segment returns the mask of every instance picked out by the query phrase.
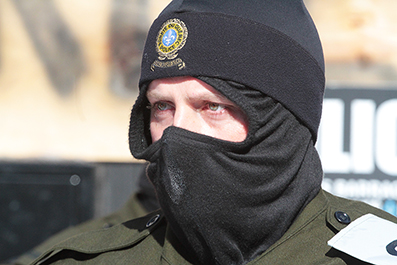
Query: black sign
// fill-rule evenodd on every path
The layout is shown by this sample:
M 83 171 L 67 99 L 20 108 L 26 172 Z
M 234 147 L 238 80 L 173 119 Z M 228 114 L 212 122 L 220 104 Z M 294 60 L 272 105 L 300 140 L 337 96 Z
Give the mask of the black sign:
M 349 198 L 361 200 L 397 215 L 397 92 L 397 88 L 391 89 L 361 89 L 351 88 L 349 89 L 327 89 L 324 101 L 322 121 L 320 127 L 317 146 L 323 165 L 325 176 L 323 187 L 334 194 Z

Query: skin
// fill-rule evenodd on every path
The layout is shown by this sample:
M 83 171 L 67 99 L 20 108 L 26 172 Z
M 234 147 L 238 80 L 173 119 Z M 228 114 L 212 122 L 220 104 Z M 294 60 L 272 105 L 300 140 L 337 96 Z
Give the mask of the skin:
M 232 142 L 241 142 L 246 138 L 248 130 L 248 125 L 246 115 L 239 107 L 209 85 L 202 81 L 192 77 L 174 77 L 151 81 L 147 93 L 147 97 L 150 103 L 151 112 L 150 129 L 153 142 L 159 140 L 167 127 L 172 126 L 182 128 L 197 133 Z

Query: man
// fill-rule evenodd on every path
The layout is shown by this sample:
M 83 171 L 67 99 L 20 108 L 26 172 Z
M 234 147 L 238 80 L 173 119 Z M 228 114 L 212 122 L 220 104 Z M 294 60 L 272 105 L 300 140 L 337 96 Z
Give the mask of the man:
M 321 189 L 322 173 L 321 163 L 314 147 L 320 118 L 324 86 L 324 65 L 321 45 L 314 25 L 301 0 L 272 1 L 268 0 L 249 1 L 201 0 L 174 0 L 155 20 L 149 32 L 143 56 L 139 95 L 132 111 L 129 136 L 131 153 L 137 158 L 149 161 L 147 174 L 155 189 L 162 210 L 112 228 L 74 237 L 51 249 L 34 264 L 74 264 L 79 262 L 107 264 L 364 264 L 367 259 L 341 247 L 333 248 L 326 243 L 337 234 L 341 238 L 335 245 L 346 241 L 344 235 L 349 235 L 348 243 L 368 245 L 377 240 L 360 240 L 354 232 L 358 227 L 364 237 L 370 229 L 363 229 L 370 219 L 375 224 L 370 227 L 379 228 L 381 223 L 395 228 L 396 218 L 366 204 L 335 197 Z M 387 244 L 389 258 L 393 258 L 393 240 Z

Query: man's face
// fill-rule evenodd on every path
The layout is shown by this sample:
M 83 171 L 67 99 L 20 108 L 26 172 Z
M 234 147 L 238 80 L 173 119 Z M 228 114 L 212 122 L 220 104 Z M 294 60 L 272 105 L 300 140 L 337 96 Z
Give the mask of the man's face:
M 159 140 L 167 127 L 172 126 L 182 128 L 197 133 L 228 141 L 237 142 L 241 142 L 246 138 L 248 129 L 248 124 L 246 116 L 239 107 L 209 85 L 193 77 L 176 77 L 172 78 L 160 79 L 151 82 L 147 92 L 147 97 L 150 103 L 151 109 L 150 129 L 153 142 Z

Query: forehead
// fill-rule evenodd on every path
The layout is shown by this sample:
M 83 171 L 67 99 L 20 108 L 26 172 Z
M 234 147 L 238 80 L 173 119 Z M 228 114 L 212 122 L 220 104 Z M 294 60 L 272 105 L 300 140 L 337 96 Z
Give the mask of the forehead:
M 210 98 L 229 101 L 223 94 L 210 85 L 196 78 L 192 77 L 173 77 L 171 78 L 158 79 L 151 82 L 148 87 L 146 94 L 147 98 L 155 98 L 169 95 L 170 96 L 182 96 L 200 98 L 207 99 L 205 98 Z

